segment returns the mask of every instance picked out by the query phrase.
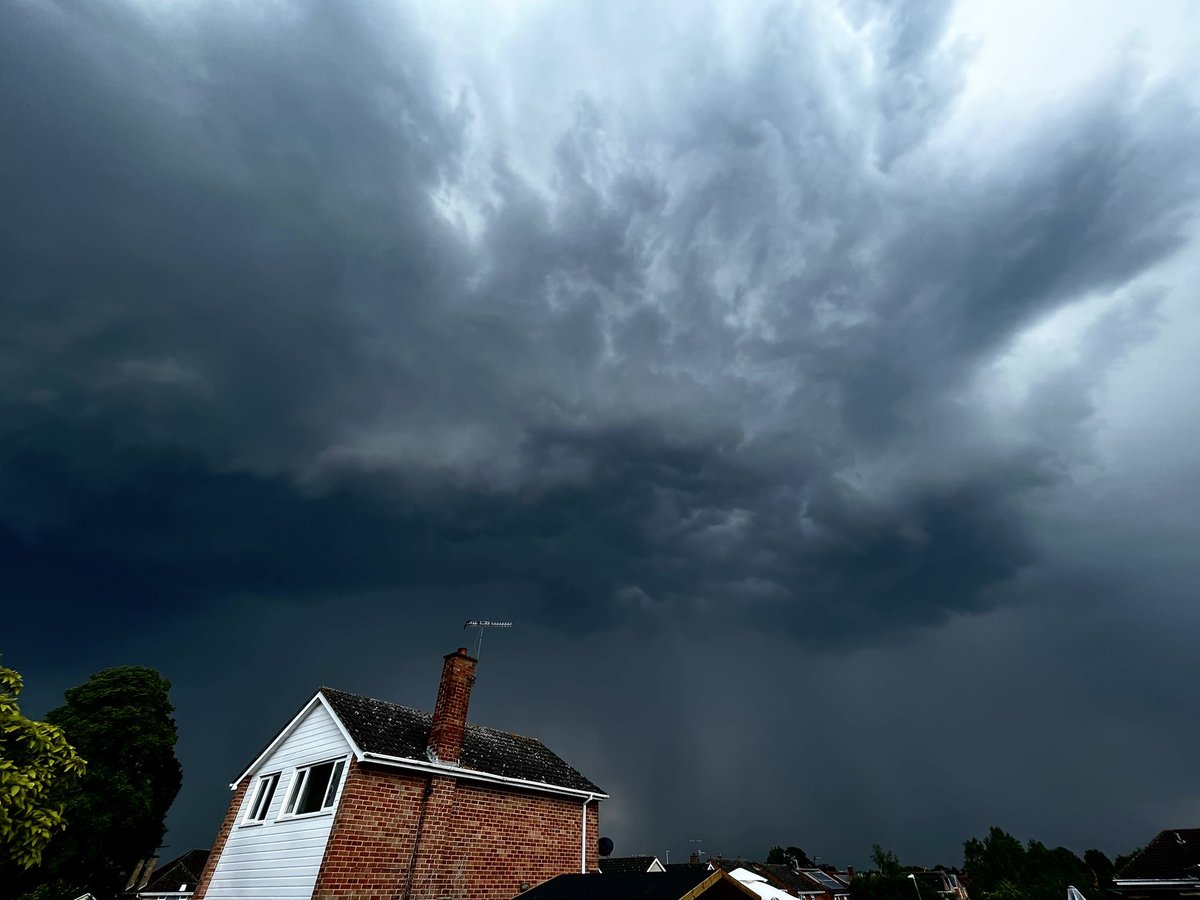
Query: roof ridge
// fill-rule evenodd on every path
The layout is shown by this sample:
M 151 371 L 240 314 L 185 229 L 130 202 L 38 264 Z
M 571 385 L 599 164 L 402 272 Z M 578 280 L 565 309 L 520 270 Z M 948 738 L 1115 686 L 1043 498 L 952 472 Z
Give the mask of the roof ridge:
M 424 717 L 432 718 L 432 714 L 424 710 L 387 700 L 344 690 L 326 685 L 320 685 L 316 691 L 321 692 L 331 692 L 370 701 L 414 713 Z M 465 725 L 466 729 L 476 729 L 536 742 L 544 745 L 542 741 L 535 737 L 504 729 L 468 721 Z
M 352 697 L 403 709 L 423 715 L 430 716 L 431 714 L 425 711 L 415 707 L 411 707 L 392 701 L 344 690 L 326 685 L 323 685 L 318 688 L 318 692 L 324 692 L 328 691 Z

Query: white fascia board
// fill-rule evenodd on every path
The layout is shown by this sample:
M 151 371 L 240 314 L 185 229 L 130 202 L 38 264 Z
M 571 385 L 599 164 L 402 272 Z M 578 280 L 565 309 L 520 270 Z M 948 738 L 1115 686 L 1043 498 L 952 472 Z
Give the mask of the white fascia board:
M 238 786 L 249 774 L 253 773 L 272 752 L 293 733 L 303 719 L 318 705 L 323 706 L 332 719 L 339 732 L 346 741 L 357 760 L 361 762 L 364 756 L 363 752 L 352 738 L 342 722 L 319 689 L 277 736 L 236 780 L 229 785 L 231 791 L 236 790 Z
M 1156 886 L 1167 887 L 1200 887 L 1200 883 L 1195 879 L 1122 879 L 1118 878 L 1113 880 L 1116 886 L 1125 887 L 1152 887 Z
M 439 764 L 428 761 L 390 756 L 382 754 L 366 753 L 359 760 L 430 774 L 434 774 L 496 784 L 503 784 L 548 793 L 573 797 L 578 799 L 599 800 L 610 799 L 608 794 L 597 792 L 570 788 L 463 768 L 455 765 Z

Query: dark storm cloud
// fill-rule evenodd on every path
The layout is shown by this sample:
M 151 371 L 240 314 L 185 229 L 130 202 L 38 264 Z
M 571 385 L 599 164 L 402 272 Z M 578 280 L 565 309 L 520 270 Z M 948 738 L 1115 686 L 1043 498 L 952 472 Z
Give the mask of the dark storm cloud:
M 742 57 L 723 54 L 713 33 L 677 61 L 694 76 L 648 103 L 647 122 L 583 95 L 554 145 L 551 170 L 530 181 L 500 145 L 481 171 L 468 158 L 472 132 L 490 127 L 487 96 L 442 79 L 421 37 L 400 17 L 311 4 L 248 14 L 223 8 L 167 16 L 136 8 L 20 7 L 5 33 L 4 554 L 8 573 L 36 596 L 75 596 L 86 581 L 137 604 L 247 592 L 289 594 L 467 582 L 524 584 L 556 620 L 700 607 L 803 622 L 805 634 L 886 632 L 986 606 L 984 589 L 1010 578 L 1037 556 L 1025 522 L 1028 496 L 1063 477 L 1076 446 L 1065 437 L 983 441 L 970 383 L 1032 320 L 1092 292 L 1117 289 L 1179 246 L 1195 187 L 1195 118 L 1170 88 L 1145 89 L 1132 76 L 1100 84 L 1050 128 L 1032 130 L 1007 153 L 962 159 L 933 145 L 960 88 L 963 51 L 944 39 L 947 6 L 911 14 L 868 5 L 851 17 L 870 39 L 832 41 L 814 11 L 776 9 L 750 30 Z M 453 223 L 471 178 L 488 182 L 474 237 Z M 1065 389 L 1087 419 L 1087 376 Z

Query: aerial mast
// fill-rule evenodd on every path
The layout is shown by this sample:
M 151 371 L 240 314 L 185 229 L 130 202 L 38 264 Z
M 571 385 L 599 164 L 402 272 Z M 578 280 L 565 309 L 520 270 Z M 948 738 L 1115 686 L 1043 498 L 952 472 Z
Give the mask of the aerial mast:
M 464 625 L 464 629 L 473 628 L 477 628 L 478 632 L 474 657 L 478 660 L 480 655 L 482 639 L 485 629 L 490 628 L 512 628 L 512 622 L 504 622 L 484 620 L 467 620 Z

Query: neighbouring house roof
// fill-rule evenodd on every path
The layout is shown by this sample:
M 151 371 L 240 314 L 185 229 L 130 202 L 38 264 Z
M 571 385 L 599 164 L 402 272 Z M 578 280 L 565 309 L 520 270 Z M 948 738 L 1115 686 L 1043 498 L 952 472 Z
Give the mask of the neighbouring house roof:
M 793 869 L 789 864 L 771 864 L 739 859 L 728 859 L 720 857 L 714 857 L 709 860 L 714 867 L 721 868 L 732 873 L 739 870 L 759 877 L 765 883 L 797 895 L 812 895 L 824 893 L 844 894 L 850 889 L 843 879 L 818 869 Z M 762 897 L 770 892 L 755 889 Z
M 570 874 L 558 876 L 519 895 L 520 900 L 693 900 L 703 895 L 730 900 L 757 900 L 756 895 L 721 871 L 685 870 L 675 870 L 666 872 Z
M 207 849 L 193 849 L 171 861 L 155 868 L 149 880 L 137 890 L 139 894 L 180 893 L 182 884 L 186 886 L 184 890 L 193 892 L 211 852 Z
M 1116 874 L 1117 881 L 1176 880 L 1200 880 L 1200 828 L 1163 830 L 1139 853 Z
M 537 739 L 467 723 L 458 768 L 548 785 L 601 794 L 602 790 Z M 431 714 L 384 701 L 361 696 L 322 686 L 319 691 L 362 752 L 403 759 L 425 760 L 431 725 Z
M 602 873 L 608 874 L 623 873 L 644 873 L 648 872 L 652 864 L 657 861 L 657 857 L 650 855 L 640 855 L 636 856 L 601 858 L 599 862 L 599 867 Z
M 849 888 L 848 880 L 833 872 L 814 867 L 799 869 L 799 874 L 807 878 L 813 884 L 824 890 L 836 892 L 846 892 Z
M 764 863 L 756 865 L 760 870 L 771 875 L 790 890 L 799 894 L 810 894 L 823 893 L 826 889 L 816 884 L 813 880 L 799 872 L 793 870 L 789 864 L 778 864 Z
M 793 895 L 783 888 L 772 882 L 770 878 L 746 866 L 738 866 L 727 871 L 730 876 L 744 885 L 764 900 L 792 900 Z

